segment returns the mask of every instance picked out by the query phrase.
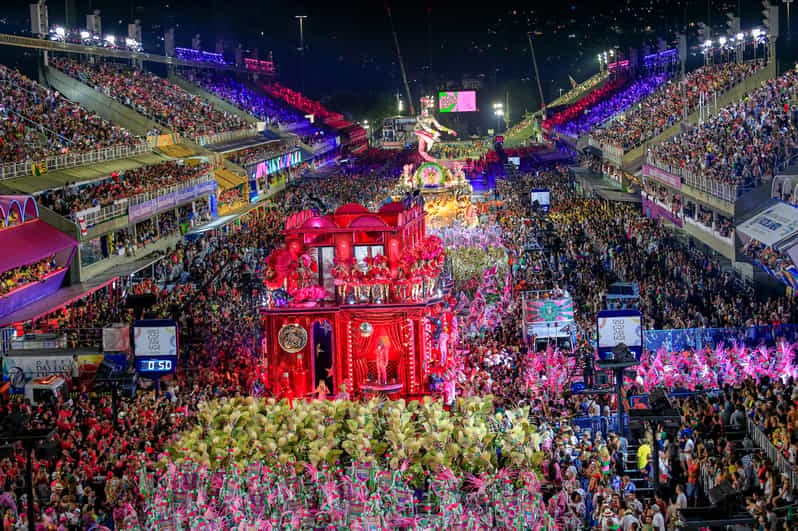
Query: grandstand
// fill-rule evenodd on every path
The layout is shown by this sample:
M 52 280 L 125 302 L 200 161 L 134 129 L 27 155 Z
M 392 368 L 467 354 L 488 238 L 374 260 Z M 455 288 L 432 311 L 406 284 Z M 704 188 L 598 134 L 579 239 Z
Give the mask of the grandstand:
M 645 146 L 661 143 L 680 132 L 681 123 L 696 124 L 706 112 L 713 113 L 714 107 L 720 108 L 758 87 L 762 82 L 775 76 L 775 67 L 774 63 L 748 62 L 740 64 L 733 63 L 705 66 L 688 74 L 683 82 L 672 81 L 650 96 L 642 100 L 639 107 L 628 113 L 611 126 L 594 132 L 587 140 L 588 145 L 600 151 L 602 157 L 625 170 L 633 172 L 638 171 L 644 162 Z M 701 104 L 704 97 L 712 98 L 712 106 Z
M 217 79 L 249 96 L 248 88 L 222 76 L 198 75 L 189 80 L 173 74 L 167 79 L 117 63 L 106 61 L 79 62 L 69 57 L 51 56 L 43 71 L 43 85 L 0 65 L 0 82 L 4 87 L 2 103 L 3 111 L 0 176 L 3 191 L 35 195 L 45 225 L 76 241 L 68 282 L 86 282 L 95 278 L 104 278 L 121 267 L 174 246 L 185 233 L 221 216 L 227 218 L 276 193 L 303 172 L 334 159 L 338 153 L 338 131 L 326 125 L 314 126 L 296 109 L 279 100 L 258 95 L 269 115 L 252 105 L 237 105 L 230 93 L 209 90 L 196 80 Z M 6 313 L 17 311 L 17 305 L 5 308 Z M 9 270 L 31 264 L 12 264 Z M 59 270 L 62 281 L 67 270 Z
M 77 247 L 77 241 L 39 219 L 39 209 L 34 197 L 21 195 L 2 195 L 0 199 L 0 248 L 6 250 L 0 258 L 0 319 L 27 305 L 51 294 L 60 288 L 70 266 Z

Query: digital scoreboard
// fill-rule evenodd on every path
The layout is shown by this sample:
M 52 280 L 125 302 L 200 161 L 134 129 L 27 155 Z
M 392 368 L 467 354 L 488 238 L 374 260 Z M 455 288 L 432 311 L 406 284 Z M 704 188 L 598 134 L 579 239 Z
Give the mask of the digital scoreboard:
M 173 320 L 140 320 L 133 323 L 133 343 L 136 367 L 137 372 L 142 376 L 156 378 L 161 375 L 174 373 L 177 366 L 178 352 L 178 326 Z

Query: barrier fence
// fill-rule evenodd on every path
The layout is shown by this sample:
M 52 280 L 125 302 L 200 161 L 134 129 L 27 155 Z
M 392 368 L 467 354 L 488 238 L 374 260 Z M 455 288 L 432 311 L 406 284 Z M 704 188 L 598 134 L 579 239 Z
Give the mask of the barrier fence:
M 770 460 L 777 468 L 781 473 L 787 475 L 793 488 L 798 484 L 798 469 L 791 463 L 786 458 L 771 442 L 765 433 L 750 419 L 746 419 L 747 423 L 747 433 L 754 443 L 757 446 L 764 451 Z
M 0 180 L 4 180 L 27 175 L 36 175 L 52 171 L 72 168 L 84 165 L 131 157 L 140 154 L 150 152 L 152 148 L 149 142 L 145 140 L 132 145 L 116 146 L 79 153 L 71 153 L 34 160 L 8 163 L 0 165 Z

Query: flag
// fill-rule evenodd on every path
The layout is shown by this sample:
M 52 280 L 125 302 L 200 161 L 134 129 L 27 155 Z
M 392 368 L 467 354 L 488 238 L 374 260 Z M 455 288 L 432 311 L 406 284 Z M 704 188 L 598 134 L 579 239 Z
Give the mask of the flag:
M 572 321 L 574 318 L 574 311 L 572 299 L 568 298 L 566 299 L 558 299 L 538 300 L 528 301 L 526 305 L 527 322 L 531 323 L 540 322 L 565 321 Z
M 578 84 L 577 83 L 571 75 L 568 76 L 568 77 L 571 84 L 572 88 L 576 88 Z

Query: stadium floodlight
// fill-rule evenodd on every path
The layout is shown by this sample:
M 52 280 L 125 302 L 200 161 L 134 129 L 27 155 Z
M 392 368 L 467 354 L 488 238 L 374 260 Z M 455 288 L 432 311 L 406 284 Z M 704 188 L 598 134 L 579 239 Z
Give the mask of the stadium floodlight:
M 85 40 L 89 38 L 90 37 L 90 33 L 88 31 L 84 30 L 80 32 L 80 34 L 81 38 Z
M 720 46 L 725 46 L 725 45 L 727 41 L 726 37 L 721 36 L 720 38 L 719 36 L 719 42 Z
M 116 39 L 114 35 L 108 35 L 105 37 L 105 41 L 112 45 L 114 45 L 116 41 Z
M 60 26 L 57 26 L 54 31 L 56 35 L 62 38 L 65 36 L 65 28 Z

